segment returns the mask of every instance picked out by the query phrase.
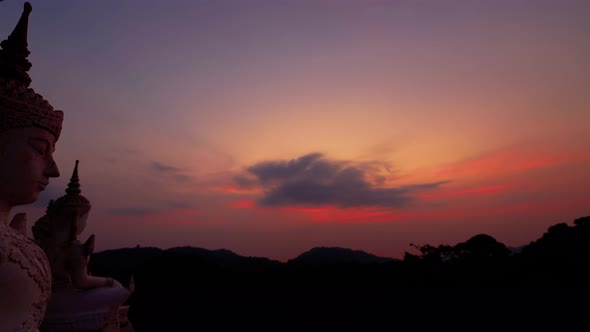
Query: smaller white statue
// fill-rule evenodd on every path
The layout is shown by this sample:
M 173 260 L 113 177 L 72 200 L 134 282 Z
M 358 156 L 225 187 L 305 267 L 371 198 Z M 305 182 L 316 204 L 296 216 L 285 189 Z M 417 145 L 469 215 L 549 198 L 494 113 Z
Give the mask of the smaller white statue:
M 50 202 L 45 215 L 37 221 L 33 228 L 34 239 L 44 251 L 48 258 L 52 273 L 52 290 L 44 320 L 41 327 L 42 332 L 59 331 L 85 331 L 89 330 L 118 331 L 117 313 L 119 306 L 125 302 L 130 294 L 116 279 L 89 275 L 87 269 L 90 256 L 94 249 L 94 235 L 91 235 L 85 243 L 81 243 L 77 237 L 85 228 L 91 207 L 90 203 L 81 193 L 78 176 L 78 161 L 77 161 L 65 195 L 56 200 Z

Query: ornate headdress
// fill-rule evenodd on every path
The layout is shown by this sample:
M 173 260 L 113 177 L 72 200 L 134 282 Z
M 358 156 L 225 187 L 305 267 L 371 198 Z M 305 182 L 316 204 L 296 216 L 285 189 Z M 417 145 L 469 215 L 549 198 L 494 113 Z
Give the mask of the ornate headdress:
M 90 201 L 83 196 L 81 194 L 78 172 L 78 166 L 79 162 L 77 159 L 76 162 L 75 167 L 70 181 L 66 190 L 66 194 L 56 200 L 50 200 L 45 215 L 38 220 L 32 228 L 34 237 L 39 245 L 43 246 L 43 240 L 49 237 L 56 225 L 52 223 L 58 220 L 53 220 L 54 217 L 60 217 L 60 213 L 62 213 L 67 209 L 76 209 L 80 212 L 88 212 L 91 207 Z M 73 229 L 72 236 L 75 236 L 76 232 L 75 227 L 78 225 L 72 224 Z
M 32 10 L 30 3 L 26 2 L 20 19 L 10 36 L 0 44 L 0 131 L 16 128 L 29 127 L 39 127 L 47 130 L 58 139 L 60 135 L 63 118 L 63 111 L 54 111 L 52 106 L 40 95 L 29 87 L 31 80 L 27 72 L 32 65 L 27 59 L 29 53 L 27 39 L 28 16 Z
M 52 203 L 48 210 L 51 210 L 55 208 L 72 207 L 80 208 L 85 209 L 90 209 L 91 205 L 88 199 L 81 195 L 80 185 L 79 181 L 78 172 L 78 165 L 80 161 L 76 160 L 75 167 L 71 178 L 66 191 L 66 195 L 62 196 Z

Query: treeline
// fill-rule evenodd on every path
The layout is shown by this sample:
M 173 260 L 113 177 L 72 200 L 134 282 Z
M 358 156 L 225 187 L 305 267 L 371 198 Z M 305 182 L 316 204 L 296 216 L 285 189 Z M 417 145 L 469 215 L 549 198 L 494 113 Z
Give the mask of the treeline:
M 481 234 L 455 245 L 418 245 L 418 254 L 406 253 L 402 261 L 373 259 L 359 260 L 359 253 L 354 254 L 355 260 L 347 261 L 340 250 L 338 259 L 333 260 L 323 251 L 322 261 L 314 258 L 281 263 L 261 258 L 242 257 L 227 251 L 209 251 L 197 248 L 177 248 L 165 251 L 153 248 L 138 248 L 98 253 L 91 260 L 96 274 L 113 276 L 124 282 L 134 273 L 136 292 L 131 296 L 129 318 L 137 331 L 194 330 L 220 331 L 239 330 L 292 331 L 328 331 L 341 329 L 369 331 L 395 328 L 421 330 L 446 329 L 475 331 L 488 330 L 510 331 L 539 329 L 574 330 L 586 325 L 590 303 L 590 216 L 574 220 L 574 225 L 558 224 L 550 227 L 541 238 L 525 246 L 515 253 L 489 235 Z
M 429 245 L 417 246 L 420 252 L 419 256 L 406 253 L 403 263 L 403 268 L 408 283 L 418 285 L 457 286 L 457 287 L 472 286 L 537 287 L 569 287 L 590 285 L 590 217 L 575 219 L 573 226 L 563 223 L 551 226 L 541 238 L 523 247 L 521 253 L 513 253 L 507 247 L 490 236 L 483 234 L 477 235 L 464 242 L 453 246 L 445 245 L 433 246 Z

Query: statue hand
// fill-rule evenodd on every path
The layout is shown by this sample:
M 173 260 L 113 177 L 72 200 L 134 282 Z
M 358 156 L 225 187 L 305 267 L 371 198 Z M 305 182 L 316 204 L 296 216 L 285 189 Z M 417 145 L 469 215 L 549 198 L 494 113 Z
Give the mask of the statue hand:
M 123 287 L 118 280 L 114 279 L 113 286 L 111 287 L 114 287 L 123 288 Z
M 19 213 L 15 215 L 10 223 L 10 227 L 14 229 L 20 233 L 25 236 L 27 236 L 26 228 L 27 220 L 26 213 Z
M 84 256 L 88 256 L 94 252 L 95 240 L 95 236 L 93 233 L 83 245 L 84 251 Z

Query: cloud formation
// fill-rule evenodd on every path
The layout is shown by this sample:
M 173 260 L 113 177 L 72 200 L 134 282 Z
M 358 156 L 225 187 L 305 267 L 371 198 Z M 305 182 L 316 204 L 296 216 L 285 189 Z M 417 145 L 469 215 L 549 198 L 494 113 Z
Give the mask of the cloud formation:
M 191 176 L 182 173 L 183 170 L 177 167 L 169 165 L 164 164 L 157 161 L 153 161 L 150 166 L 151 169 L 161 174 L 164 174 L 170 176 L 179 182 L 189 182 L 192 180 Z
M 265 206 L 318 205 L 329 205 L 341 207 L 358 207 L 365 206 L 398 207 L 406 205 L 414 199 L 413 192 L 436 188 L 445 182 L 440 182 L 417 184 L 395 188 L 379 187 L 366 179 L 376 177 L 372 174 L 368 174 L 369 169 L 349 161 L 336 161 L 328 159 L 319 153 L 312 153 L 287 161 L 267 161 L 254 164 L 246 169 L 246 174 L 236 177 L 235 181 L 237 185 L 246 188 L 254 186 L 261 186 L 264 191 L 263 196 L 258 200 L 258 204 Z

